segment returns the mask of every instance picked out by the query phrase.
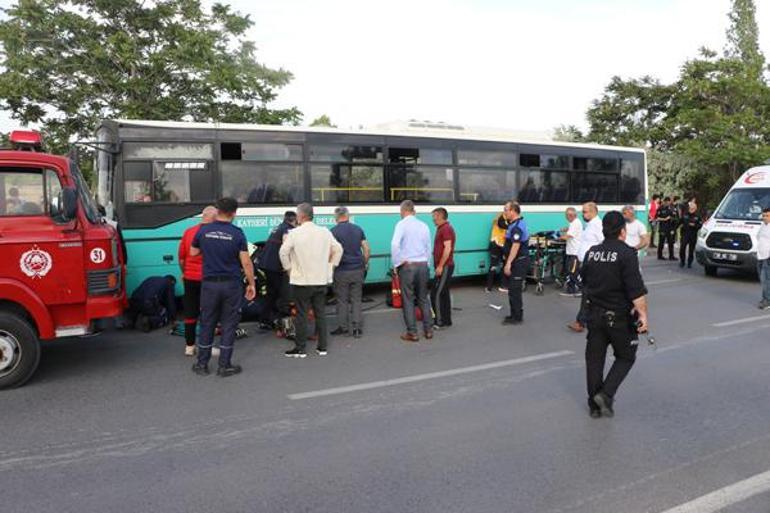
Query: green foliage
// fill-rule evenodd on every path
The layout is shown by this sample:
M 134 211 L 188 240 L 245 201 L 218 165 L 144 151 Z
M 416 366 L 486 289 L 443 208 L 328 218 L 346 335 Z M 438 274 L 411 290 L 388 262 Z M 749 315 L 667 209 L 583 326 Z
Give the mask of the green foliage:
M 253 21 L 220 3 L 204 9 L 199 0 L 20 0 L 3 11 L 5 17 L 0 23 L 0 108 L 7 109 L 21 125 L 38 124 L 43 128 L 49 150 L 64 153 L 72 139 L 91 139 L 96 125 L 101 118 L 115 118 L 264 123 L 269 124 L 298 123 L 302 115 L 296 108 L 272 109 L 268 106 L 293 76 L 286 70 L 269 68 L 257 61 L 255 45 L 244 38 Z
M 327 127 L 336 128 L 336 125 L 333 124 L 329 116 L 324 114 L 313 120 L 310 124 L 311 127 Z
M 674 187 L 668 190 L 655 189 L 655 193 L 697 193 L 704 204 L 713 206 L 746 168 L 763 163 L 770 155 L 770 85 L 762 72 L 764 59 L 757 44 L 757 31 L 752 0 L 734 0 L 730 17 L 732 24 L 728 32 L 729 45 L 723 56 L 702 48 L 698 57 L 688 61 L 682 66 L 679 77 L 673 84 L 663 84 L 649 76 L 627 81 L 615 76 L 606 88 L 603 96 L 593 103 L 587 114 L 590 129 L 586 139 L 600 143 L 647 147 L 652 150 L 648 165 L 650 180 L 657 187 Z
M 574 125 L 564 125 L 562 124 L 554 129 L 553 140 L 561 142 L 581 142 L 585 141 L 585 137 L 581 130 Z

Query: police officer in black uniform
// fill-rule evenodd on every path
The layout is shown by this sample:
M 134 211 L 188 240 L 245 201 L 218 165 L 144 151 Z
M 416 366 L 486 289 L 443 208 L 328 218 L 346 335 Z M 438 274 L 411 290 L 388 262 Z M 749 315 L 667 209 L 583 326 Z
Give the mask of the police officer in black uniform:
M 504 207 L 504 214 L 510 223 L 506 231 L 504 251 L 505 259 L 504 274 L 508 280 L 508 290 L 510 313 L 501 323 L 505 325 L 515 325 L 523 322 L 523 281 L 526 277 L 529 265 L 529 255 L 528 251 L 529 233 L 525 220 L 521 215 L 521 206 L 515 202 L 508 202 Z
M 591 418 L 610 417 L 614 416 L 613 405 L 614 397 L 620 385 L 634 364 L 639 334 L 647 331 L 647 290 L 642 280 L 636 251 L 625 244 L 625 223 L 621 212 L 613 211 L 606 214 L 603 220 L 604 243 L 591 247 L 586 256 L 581 271 L 589 312 L 586 354 L 588 402 Z M 615 360 L 607 376 L 603 375 L 607 350 L 610 344 L 613 349 Z

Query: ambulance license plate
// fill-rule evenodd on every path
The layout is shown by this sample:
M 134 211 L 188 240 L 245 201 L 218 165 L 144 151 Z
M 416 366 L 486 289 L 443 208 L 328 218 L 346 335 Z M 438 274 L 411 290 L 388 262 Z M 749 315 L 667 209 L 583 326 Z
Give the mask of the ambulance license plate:
M 734 262 L 738 260 L 738 254 L 728 253 L 715 252 L 711 255 L 713 259 L 718 260 L 729 261 Z

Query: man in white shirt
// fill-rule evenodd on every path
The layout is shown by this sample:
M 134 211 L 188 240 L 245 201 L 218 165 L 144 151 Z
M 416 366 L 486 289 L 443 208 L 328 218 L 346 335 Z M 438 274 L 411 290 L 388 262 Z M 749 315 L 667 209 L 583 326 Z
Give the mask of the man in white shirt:
M 307 335 L 308 312 L 312 308 L 314 313 L 318 340 L 317 351 L 320 356 L 326 356 L 328 335 L 326 326 L 325 305 L 325 298 L 329 275 L 329 267 L 339 265 L 343 252 L 341 246 L 328 229 L 313 224 L 313 207 L 307 203 L 302 203 L 297 208 L 297 221 L 299 225 L 288 233 L 279 251 L 279 256 L 283 267 L 288 273 L 297 309 L 295 348 L 285 352 L 286 357 L 304 358 Z
M 582 215 L 586 224 L 581 235 L 580 241 L 579 258 L 581 265 L 590 248 L 602 243 L 604 239 L 602 222 L 598 215 L 598 205 L 594 202 L 588 202 L 583 204 L 582 209 Z M 584 331 L 587 324 L 588 311 L 585 293 L 581 299 L 581 305 L 575 321 L 567 325 L 570 330 L 580 333 Z
M 762 212 L 762 225 L 758 233 L 757 238 L 758 243 L 757 250 L 758 270 L 762 287 L 762 299 L 758 305 L 760 309 L 765 310 L 770 309 L 770 208 L 764 208 Z
M 419 342 L 416 323 L 415 300 L 421 310 L 424 334 L 426 339 L 433 338 L 431 309 L 428 294 L 428 283 L 429 275 L 428 262 L 431 255 L 431 244 L 430 231 L 427 224 L 416 218 L 415 205 L 411 200 L 406 200 L 401 203 L 400 210 L 401 220 L 396 225 L 391 243 L 391 255 L 393 267 L 398 274 L 403 297 L 403 315 L 407 333 L 401 334 L 401 339 L 407 342 Z
M 626 223 L 626 236 L 625 243 L 639 252 L 648 247 L 650 243 L 650 237 L 648 234 L 646 226 L 636 218 L 634 206 L 630 205 L 623 206 L 622 213 Z
M 580 240 L 583 230 L 582 224 L 578 218 L 576 208 L 570 207 L 565 210 L 565 216 L 568 222 L 568 226 L 562 229 L 561 240 L 566 241 L 566 254 L 565 267 L 567 275 L 566 278 L 566 292 L 562 292 L 561 295 L 573 297 L 578 297 L 579 291 L 579 283 L 578 281 L 579 265 Z

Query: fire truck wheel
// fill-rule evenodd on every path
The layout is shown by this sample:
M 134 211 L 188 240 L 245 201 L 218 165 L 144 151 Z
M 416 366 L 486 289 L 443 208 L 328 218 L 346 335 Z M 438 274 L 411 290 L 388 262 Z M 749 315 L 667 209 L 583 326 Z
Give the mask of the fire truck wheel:
M 40 358 L 40 345 L 34 329 L 25 319 L 16 313 L 8 312 L 0 312 L 0 389 L 11 388 L 21 386 L 32 376 L 38 365 Z

